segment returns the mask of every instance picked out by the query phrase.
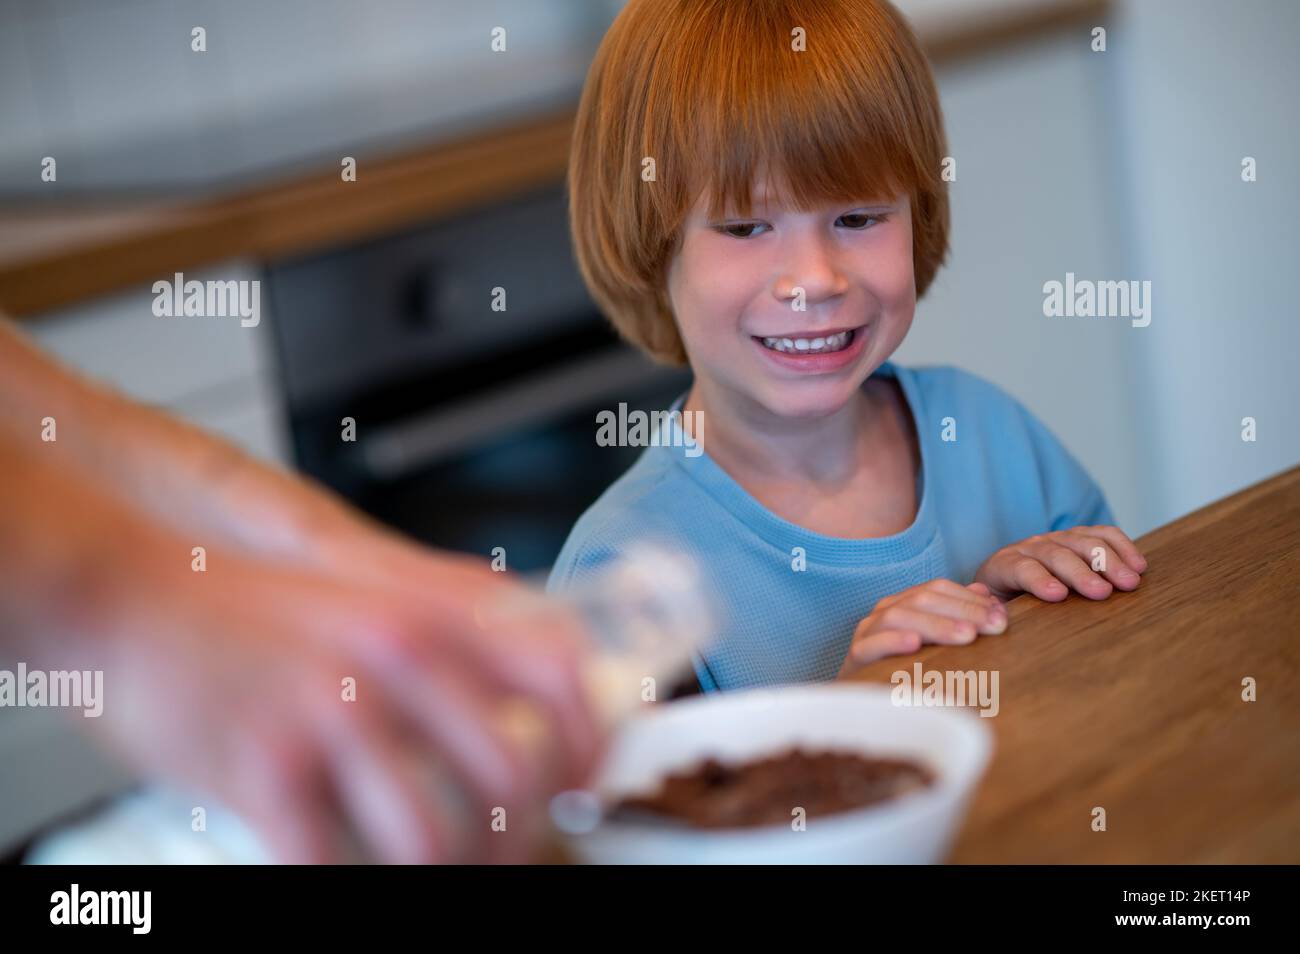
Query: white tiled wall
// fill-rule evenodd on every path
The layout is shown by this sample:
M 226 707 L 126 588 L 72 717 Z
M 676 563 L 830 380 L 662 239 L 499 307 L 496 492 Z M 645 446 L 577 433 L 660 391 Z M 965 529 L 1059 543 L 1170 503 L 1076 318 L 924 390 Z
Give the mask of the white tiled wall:
M 451 0 L 274 0 L 155 0 L 32 2 L 0 0 L 0 191 L 40 190 L 39 159 L 48 154 L 59 160 L 59 181 L 66 187 L 127 185 L 148 188 L 231 177 L 308 162 L 346 150 L 505 120 L 510 114 L 573 100 L 610 12 L 603 2 L 512 0 L 470 4 Z M 191 51 L 191 30 L 198 25 L 207 30 L 207 52 Z M 506 28 L 507 52 L 490 50 L 491 29 Z

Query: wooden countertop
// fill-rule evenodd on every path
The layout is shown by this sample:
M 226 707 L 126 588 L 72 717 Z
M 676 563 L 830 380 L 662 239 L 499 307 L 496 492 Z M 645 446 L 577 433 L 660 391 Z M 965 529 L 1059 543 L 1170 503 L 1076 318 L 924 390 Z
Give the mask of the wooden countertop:
M 307 253 L 389 234 L 491 200 L 563 180 L 573 115 L 568 111 L 387 157 L 360 156 L 357 181 L 344 184 L 332 163 L 321 173 L 287 182 L 268 184 L 222 198 L 191 202 L 128 202 L 89 207 L 43 206 L 0 210 L 0 308 L 20 319 L 185 270 L 236 258 L 269 259 Z M 938 65 L 990 52 L 1050 31 L 1099 22 L 1109 10 L 1109 0 L 1018 0 L 986 8 L 972 7 L 957 18 L 945 10 L 918 8 L 916 28 L 930 56 Z
M 994 757 L 950 860 L 957 863 L 1300 863 L 1300 467 L 1296 467 L 1165 526 L 1137 541 L 1150 565 L 1138 590 L 1096 602 L 1074 595 L 1056 605 L 1025 595 L 1009 603 L 1009 630 L 965 647 L 930 647 L 905 661 L 908 671 L 917 660 L 928 670 L 999 671 L 1000 712 L 987 720 L 995 736 Z M 903 662 L 895 657 L 862 670 L 861 679 L 886 683 Z M 1257 702 L 1242 701 L 1243 678 L 1256 681 Z M 1106 831 L 1092 831 L 1093 808 L 1106 809 Z

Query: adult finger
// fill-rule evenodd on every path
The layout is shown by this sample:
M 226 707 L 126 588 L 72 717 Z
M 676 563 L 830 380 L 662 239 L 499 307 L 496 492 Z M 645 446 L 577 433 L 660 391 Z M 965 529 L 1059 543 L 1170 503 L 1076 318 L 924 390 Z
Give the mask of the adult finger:
M 561 767 L 556 783 L 565 788 L 584 783 L 601 750 L 602 733 L 583 671 L 592 649 L 576 620 L 560 607 L 540 602 L 525 615 L 483 613 L 483 629 L 477 644 L 488 652 L 481 658 L 481 677 L 504 693 L 520 696 L 537 706 L 549 725 Z
M 441 778 L 432 774 L 427 753 L 401 741 L 390 717 L 380 713 L 378 703 L 350 703 L 344 715 L 320 722 L 320 742 L 326 751 L 332 780 L 352 829 L 376 859 L 387 863 L 416 864 L 460 860 L 462 848 L 452 834 L 475 821 L 468 814 L 459 792 L 440 784 Z

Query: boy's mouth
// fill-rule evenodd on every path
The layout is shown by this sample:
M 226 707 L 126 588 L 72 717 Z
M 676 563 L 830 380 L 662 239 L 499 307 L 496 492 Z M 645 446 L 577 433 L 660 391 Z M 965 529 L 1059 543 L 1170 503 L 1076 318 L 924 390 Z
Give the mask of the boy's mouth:
M 784 336 L 766 337 L 754 336 L 755 340 L 768 349 L 779 353 L 799 356 L 834 353 L 847 349 L 852 344 L 858 329 L 847 329 L 836 333 L 815 335 L 811 334 L 803 334 L 795 336 Z

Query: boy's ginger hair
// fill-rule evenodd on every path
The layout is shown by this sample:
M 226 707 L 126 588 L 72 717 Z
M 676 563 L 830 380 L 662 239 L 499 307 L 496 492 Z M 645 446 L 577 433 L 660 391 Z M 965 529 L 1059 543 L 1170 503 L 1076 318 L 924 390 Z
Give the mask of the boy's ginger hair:
M 577 113 L 568 176 L 571 227 L 577 263 L 594 299 L 621 334 L 660 362 L 681 365 L 687 360 L 666 292 L 667 268 L 678 247 L 683 221 L 701 194 L 710 194 L 709 216 L 752 214 L 751 189 L 759 179 L 771 176 L 772 200 L 802 211 L 843 200 L 872 200 L 906 191 L 911 201 L 916 295 L 923 295 L 946 256 L 950 208 L 941 169 L 946 150 L 941 111 L 929 64 L 905 18 L 887 0 L 629 0 L 603 39 L 587 77 Z M 642 179 L 645 158 L 654 159 L 654 182 Z M 794 51 L 802 27 L 805 50 Z

